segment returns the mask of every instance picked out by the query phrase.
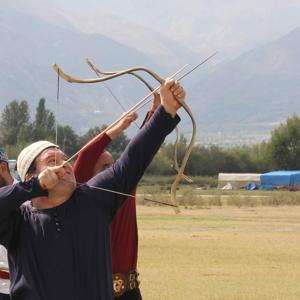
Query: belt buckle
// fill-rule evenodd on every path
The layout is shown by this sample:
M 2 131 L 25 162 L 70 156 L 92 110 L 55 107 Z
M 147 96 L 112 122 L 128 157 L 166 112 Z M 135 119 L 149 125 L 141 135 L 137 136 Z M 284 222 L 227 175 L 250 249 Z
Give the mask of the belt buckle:
M 138 277 L 139 273 L 137 271 L 133 271 L 133 272 L 128 274 L 128 287 L 131 291 L 132 290 L 138 287 L 139 286 L 139 282 Z
M 113 288 L 115 297 L 118 297 L 124 294 L 126 290 L 126 276 L 125 278 L 124 274 L 118 273 L 114 274 L 113 275 Z
M 131 273 L 130 275 L 129 273 L 129 280 L 130 282 L 135 280 L 136 278 L 136 274 L 135 273 Z

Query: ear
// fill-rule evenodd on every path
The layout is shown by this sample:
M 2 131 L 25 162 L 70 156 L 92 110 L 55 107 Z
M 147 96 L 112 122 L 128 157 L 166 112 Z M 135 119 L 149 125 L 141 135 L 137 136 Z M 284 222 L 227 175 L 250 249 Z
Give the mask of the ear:
M 30 172 L 26 174 L 24 179 L 26 180 L 24 181 L 28 181 L 36 174 L 34 174 L 31 172 Z

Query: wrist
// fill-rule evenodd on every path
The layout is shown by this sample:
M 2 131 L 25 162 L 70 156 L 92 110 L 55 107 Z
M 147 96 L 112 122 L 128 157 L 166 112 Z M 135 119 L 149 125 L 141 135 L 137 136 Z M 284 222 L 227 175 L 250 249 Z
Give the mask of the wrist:
M 163 106 L 166 112 L 166 113 L 170 114 L 173 119 L 175 117 L 177 113 L 177 109 L 176 109 L 172 107 L 167 106 L 163 104 L 162 106 Z
M 123 128 L 122 129 L 120 125 L 116 125 L 116 126 L 107 131 L 106 133 L 111 139 L 112 140 L 116 138 L 124 129 Z

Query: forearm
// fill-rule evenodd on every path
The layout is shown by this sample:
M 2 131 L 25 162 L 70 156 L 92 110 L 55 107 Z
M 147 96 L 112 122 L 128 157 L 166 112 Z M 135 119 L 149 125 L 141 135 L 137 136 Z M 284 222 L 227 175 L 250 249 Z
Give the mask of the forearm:
M 113 140 L 123 131 L 125 130 L 121 127 L 122 126 L 117 125 L 115 126 L 110 129 L 106 131 L 106 134 L 111 138 L 109 139 Z
M 106 133 L 112 140 L 116 138 L 119 134 L 129 127 L 131 123 L 135 121 L 137 117 L 137 113 L 135 112 L 131 112 L 129 113 L 125 113 L 125 114 L 120 120 L 118 123 L 108 130 L 107 129 Z

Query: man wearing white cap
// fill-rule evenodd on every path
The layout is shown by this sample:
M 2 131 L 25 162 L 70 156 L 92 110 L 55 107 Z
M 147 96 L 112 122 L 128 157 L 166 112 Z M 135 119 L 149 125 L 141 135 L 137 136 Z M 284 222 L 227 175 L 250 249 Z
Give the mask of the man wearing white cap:
M 8 252 L 11 280 L 11 300 L 113 300 L 109 226 L 117 211 L 128 196 L 110 192 L 108 190 L 128 194 L 136 185 L 167 135 L 174 129 L 179 122 L 179 118 L 176 113 L 180 106 L 175 97 L 182 99 L 186 93 L 175 80 L 166 80 L 161 89 L 162 106 L 159 107 L 149 122 L 138 133 L 131 141 L 120 158 L 111 167 L 95 176 L 86 183 L 77 187 L 72 168 L 66 161 L 68 157 L 55 145 L 45 141 L 36 142 L 23 150 L 20 154 L 17 162 L 19 175 L 23 181 L 12 186 L 0 188 L 0 243 L 6 247 Z

